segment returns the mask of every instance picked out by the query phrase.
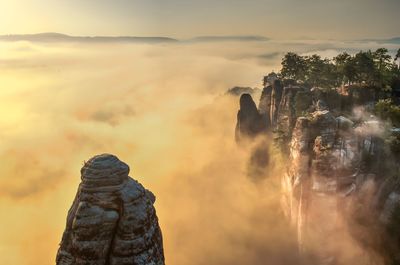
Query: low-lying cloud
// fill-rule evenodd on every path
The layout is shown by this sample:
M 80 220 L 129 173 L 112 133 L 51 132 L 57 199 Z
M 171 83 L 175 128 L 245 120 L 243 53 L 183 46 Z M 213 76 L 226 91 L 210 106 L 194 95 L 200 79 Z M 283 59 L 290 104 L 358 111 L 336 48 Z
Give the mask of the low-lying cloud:
M 282 45 L 278 41 L 256 42 L 193 43 L 160 45 L 136 44 L 87 44 L 71 43 L 43 44 L 24 42 L 0 43 L 0 48 L 4 57 L 0 63 L 1 108 L 0 123 L 0 211 L 4 214 L 0 221 L 0 263 L 25 265 L 32 264 L 54 264 L 54 257 L 64 228 L 66 215 L 77 189 L 80 169 L 84 161 L 96 154 L 107 152 L 116 155 L 131 166 L 132 175 L 157 195 L 156 206 L 164 236 L 167 263 L 177 265 L 266 264 L 300 264 L 292 232 L 279 210 L 279 178 L 283 169 L 281 165 L 275 164 L 265 182 L 255 183 L 247 177 L 250 151 L 236 146 L 233 137 L 239 98 L 224 95 L 227 89 L 235 86 L 260 87 L 262 76 L 269 71 L 279 69 L 280 54 L 292 50 L 302 53 L 311 52 L 308 45 Z M 346 49 L 342 44 L 335 43 L 334 50 Z

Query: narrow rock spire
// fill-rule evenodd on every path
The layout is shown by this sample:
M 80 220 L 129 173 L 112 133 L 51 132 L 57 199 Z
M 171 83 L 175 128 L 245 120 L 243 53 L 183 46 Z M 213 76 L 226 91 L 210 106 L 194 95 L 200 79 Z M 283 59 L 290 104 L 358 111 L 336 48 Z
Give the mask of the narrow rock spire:
M 262 117 L 258 111 L 257 107 L 250 94 L 245 93 L 241 95 L 240 100 L 240 108 L 237 115 L 237 120 L 235 136 L 236 134 L 236 140 L 239 141 L 243 138 L 248 137 L 254 137 L 259 134 L 265 131 L 267 125 L 263 122 Z
M 68 213 L 66 228 L 61 241 L 56 260 L 56 265 L 75 265 L 82 264 L 105 265 L 164 265 L 164 256 L 161 232 L 153 203 L 155 202 L 155 196 L 135 180 L 129 177 L 129 166 L 113 155 L 104 154 L 93 157 L 85 163 L 81 170 L 81 181 L 74 202 Z

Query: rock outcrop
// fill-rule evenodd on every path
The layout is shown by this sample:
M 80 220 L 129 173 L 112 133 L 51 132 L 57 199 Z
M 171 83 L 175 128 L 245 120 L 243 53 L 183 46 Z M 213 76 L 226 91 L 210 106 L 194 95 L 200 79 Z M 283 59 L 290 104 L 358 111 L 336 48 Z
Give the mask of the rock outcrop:
M 243 138 L 250 137 L 254 137 L 261 133 L 261 132 L 265 131 L 265 125 L 263 121 L 262 122 L 262 117 L 258 111 L 255 103 L 252 98 L 250 94 L 245 93 L 241 95 L 240 100 L 240 108 L 237 115 L 237 119 L 235 135 L 237 141 L 239 141 Z
M 339 137 L 338 121 L 321 101 L 316 109 L 309 118 L 301 117 L 297 119 L 290 145 L 290 169 L 283 179 L 285 198 L 285 207 L 292 224 L 296 227 L 300 249 L 307 248 L 313 241 L 325 246 L 316 253 L 321 260 L 321 264 L 330 264 L 334 258 L 334 248 L 331 243 L 332 239 L 338 234 L 339 227 L 337 222 L 339 201 L 338 190 L 338 183 L 340 178 L 351 178 L 353 172 L 342 174 L 351 165 L 354 154 L 348 141 Z M 353 179 L 350 179 L 344 189 L 349 190 Z
M 306 88 L 292 82 L 286 82 L 266 76 L 258 110 L 264 125 L 273 132 L 275 142 L 287 161 L 287 171 L 282 178 L 283 196 L 282 203 L 284 211 L 297 233 L 300 252 L 312 249 L 313 254 L 317 256 L 318 264 L 335 264 L 346 250 L 340 245 L 344 232 L 348 234 L 370 253 L 376 253 L 388 264 L 400 264 L 400 183 L 398 174 L 399 162 L 387 151 L 388 147 L 383 137 L 385 133 L 381 122 L 368 112 L 379 97 L 375 88 L 356 87 L 346 88 L 341 92 L 334 89 Z M 258 148 L 256 161 L 261 161 L 260 157 L 264 156 L 265 163 L 259 163 L 260 167 L 256 168 L 259 175 L 266 175 L 266 168 L 271 162 L 267 149 Z M 259 124 L 258 119 L 247 119 L 246 127 L 250 128 Z M 252 107 L 252 117 L 256 117 L 254 107 Z
M 370 123 L 379 125 L 379 121 L 371 120 L 357 125 L 349 119 L 343 116 L 335 117 L 323 101 L 317 101 L 316 110 L 307 117 L 298 117 L 294 128 L 289 147 L 290 152 L 288 173 L 283 177 L 284 203 L 285 211 L 297 231 L 299 245 L 301 252 L 310 247 L 320 260 L 319 264 L 336 264 L 337 260 L 345 250 L 336 242 L 340 242 L 344 232 L 350 230 L 350 234 L 357 240 L 370 249 L 375 249 L 384 237 L 386 241 L 393 236 L 386 231 L 387 226 L 386 221 L 393 224 L 396 219 L 396 209 L 400 209 L 400 201 L 398 195 L 398 188 L 385 186 L 391 191 L 380 195 L 378 190 L 382 189 L 385 176 L 382 166 L 385 156 L 383 151 L 384 143 L 381 137 L 371 128 L 365 128 Z M 393 252 L 389 254 L 380 249 L 380 255 L 393 257 Z M 366 227 L 365 223 L 357 223 L 357 220 L 368 220 Z M 350 229 L 344 227 L 346 222 L 353 225 Z M 379 227 L 379 232 L 373 231 L 373 227 Z M 314 246 L 316 241 L 321 246 Z M 399 238 L 399 232 L 395 238 Z
M 272 98 L 272 94 L 273 86 L 269 85 L 263 88 L 258 108 L 259 112 L 261 115 L 266 128 L 270 128 L 271 126 L 271 112 Z
M 121 161 L 115 156 L 107 154 L 103 154 L 94 157 L 85 163 L 81 171 L 81 181 L 74 201 L 68 213 L 66 228 L 63 235 L 57 255 L 56 264 L 61 265 L 76 265 L 80 264 L 107 265 L 164 265 L 163 245 L 161 232 L 153 203 L 156 197 L 139 183 L 128 176 L 130 170 L 128 165 Z
M 282 84 L 280 80 L 275 80 L 274 83 L 273 87 L 272 85 L 271 102 L 271 108 L 270 113 L 271 127 L 273 128 L 276 126 L 278 118 L 278 112 L 281 101 L 283 90 L 284 89 Z

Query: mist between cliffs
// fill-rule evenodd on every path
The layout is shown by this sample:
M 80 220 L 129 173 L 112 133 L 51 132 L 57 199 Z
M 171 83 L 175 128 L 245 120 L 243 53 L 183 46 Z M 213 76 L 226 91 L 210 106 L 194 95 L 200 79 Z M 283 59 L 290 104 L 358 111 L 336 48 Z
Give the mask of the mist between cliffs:
M 66 213 L 73 199 L 79 180 L 79 170 L 85 160 L 95 154 L 107 152 L 115 154 L 132 166 L 131 175 L 153 191 L 157 198 L 156 207 L 164 237 L 166 264 L 182 265 L 267 264 L 303 264 L 297 254 L 295 238 L 280 209 L 280 179 L 284 166 L 272 151 L 268 178 L 257 183 L 247 177 L 250 150 L 234 143 L 234 130 L 239 98 L 223 95 L 227 89 L 236 85 L 258 87 L 263 75 L 270 70 L 278 69 L 279 57 L 261 55 L 283 52 L 286 47 L 234 44 L 226 49 L 226 44 L 178 45 L 81 45 L 75 44 L 41 45 L 24 42 L 0 44 L 5 55 L 0 64 L 1 107 L 0 124 L 0 209 L 3 214 L 0 223 L 0 264 L 54 264 L 55 255 L 65 223 Z M 300 52 L 309 52 L 299 45 Z

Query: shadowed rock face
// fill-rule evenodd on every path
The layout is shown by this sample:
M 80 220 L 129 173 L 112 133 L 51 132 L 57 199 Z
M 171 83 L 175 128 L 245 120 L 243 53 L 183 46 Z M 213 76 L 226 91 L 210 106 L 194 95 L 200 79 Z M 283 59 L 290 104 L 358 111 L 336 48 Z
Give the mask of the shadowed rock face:
M 371 248 L 386 246 L 384 250 L 378 250 L 384 258 L 389 260 L 394 258 L 393 253 L 398 252 L 399 244 L 395 242 L 398 235 L 387 233 L 386 229 L 398 219 L 396 213 L 400 205 L 399 187 L 398 182 L 394 184 L 388 180 L 383 183 L 384 175 L 380 167 L 384 159 L 382 139 L 368 129 L 359 130 L 365 125 L 355 126 L 353 122 L 346 117 L 340 116 L 335 118 L 322 101 L 317 103 L 317 110 L 308 117 L 299 117 L 294 128 L 290 144 L 290 155 L 288 172 L 282 180 L 284 193 L 283 203 L 286 214 L 297 231 L 300 250 L 308 247 L 312 247 L 321 264 L 336 264 L 337 260 L 345 250 L 336 244 L 343 239 L 344 223 L 337 221 L 343 216 L 345 220 L 353 224 L 349 232 L 354 238 L 361 241 L 366 248 Z M 369 220 L 364 224 L 356 224 L 354 220 Z M 312 246 L 313 242 L 318 242 L 319 246 Z M 384 244 L 382 240 L 389 242 Z
M 265 130 L 265 124 L 262 119 L 262 117 L 258 111 L 256 105 L 253 100 L 250 94 L 243 94 L 240 98 L 240 109 L 237 114 L 236 135 L 236 139 L 237 141 L 244 137 L 253 137 Z
M 279 80 L 275 80 L 275 81 L 272 87 L 271 100 L 271 104 L 270 117 L 271 125 L 274 129 L 275 127 L 277 122 L 278 116 L 279 107 L 282 97 L 283 90 L 283 86 L 281 82 Z
M 268 176 L 268 165 L 273 163 L 269 156 L 268 145 L 262 145 L 271 141 L 272 135 L 279 149 L 287 160 L 287 170 L 282 178 L 283 194 L 282 203 L 284 211 L 297 233 L 300 252 L 312 251 L 319 264 L 353 264 L 345 255 L 347 250 L 340 243 L 350 236 L 354 241 L 360 243 L 367 259 L 376 256 L 384 260 L 384 264 L 400 264 L 400 181 L 398 175 L 398 162 L 390 153 L 385 138 L 389 132 L 383 133 L 382 123 L 367 112 L 364 118 L 358 113 L 351 112 L 354 107 L 362 107 L 362 112 L 377 100 L 376 90 L 362 87 L 347 88 L 342 91 L 303 87 L 274 80 L 274 82 L 265 82 L 261 96 L 258 110 L 262 123 L 270 133 L 266 133 L 262 141 L 252 149 L 249 164 L 249 176 L 256 180 L 261 180 Z M 239 119 L 244 117 L 257 117 L 251 97 L 241 99 L 241 109 L 238 115 L 238 124 L 245 128 L 258 128 L 259 120 L 255 118 Z
M 271 114 L 272 94 L 273 87 L 270 85 L 263 88 L 262 93 L 260 98 L 259 107 L 259 112 L 262 116 L 263 120 L 264 121 L 267 128 L 270 128 L 271 126 Z
M 82 264 L 105 265 L 164 265 L 164 258 L 161 232 L 153 203 L 156 197 L 139 183 L 128 176 L 129 166 L 115 156 L 107 154 L 103 154 L 91 158 L 81 169 L 81 181 L 74 202 L 68 213 L 66 228 L 63 235 L 57 255 L 56 264 L 61 265 L 75 265 Z

